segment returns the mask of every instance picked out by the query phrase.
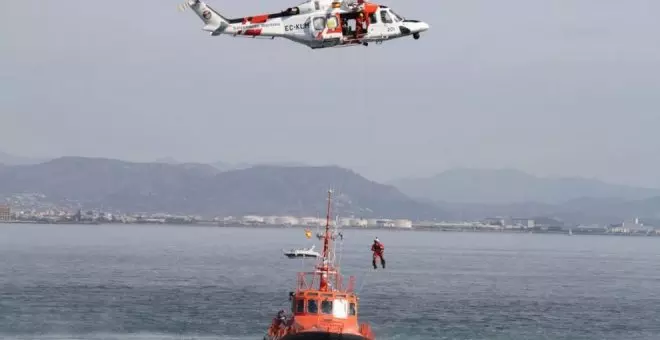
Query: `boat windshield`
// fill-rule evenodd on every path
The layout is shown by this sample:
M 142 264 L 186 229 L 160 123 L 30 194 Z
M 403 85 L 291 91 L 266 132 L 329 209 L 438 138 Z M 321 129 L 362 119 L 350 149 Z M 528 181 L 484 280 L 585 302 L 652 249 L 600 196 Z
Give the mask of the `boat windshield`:
M 308 312 L 314 314 L 318 313 L 318 308 L 317 301 L 315 300 L 308 300 L 308 304 L 307 308 Z
M 327 314 L 332 314 L 333 310 L 333 306 L 332 301 L 326 300 L 324 301 L 322 301 L 321 306 L 322 313 Z

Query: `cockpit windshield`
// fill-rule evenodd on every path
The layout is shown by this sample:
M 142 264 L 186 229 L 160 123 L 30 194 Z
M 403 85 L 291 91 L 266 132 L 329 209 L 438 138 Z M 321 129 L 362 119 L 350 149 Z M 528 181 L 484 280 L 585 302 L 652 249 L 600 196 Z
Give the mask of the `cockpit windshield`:
M 404 20 L 404 18 L 400 16 L 396 13 L 390 9 L 390 12 L 394 18 L 395 23 L 396 22 L 400 22 Z

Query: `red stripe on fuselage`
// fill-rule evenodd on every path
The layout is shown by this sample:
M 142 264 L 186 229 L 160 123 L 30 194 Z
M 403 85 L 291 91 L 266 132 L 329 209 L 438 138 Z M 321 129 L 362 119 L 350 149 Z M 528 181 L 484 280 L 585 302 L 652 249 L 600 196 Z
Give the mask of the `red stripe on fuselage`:
M 250 35 L 254 36 L 261 35 L 262 30 L 261 28 L 258 28 L 254 29 L 249 29 L 247 30 L 242 34 L 246 35 Z
M 252 23 L 263 23 L 267 21 L 269 15 L 267 14 L 263 15 L 254 16 L 250 21 Z

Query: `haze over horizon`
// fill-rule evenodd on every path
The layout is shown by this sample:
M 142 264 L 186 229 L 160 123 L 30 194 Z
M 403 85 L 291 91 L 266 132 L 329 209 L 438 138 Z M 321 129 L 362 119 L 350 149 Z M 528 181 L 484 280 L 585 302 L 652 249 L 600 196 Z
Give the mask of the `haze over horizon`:
M 66 156 L 106 157 L 134 161 L 151 161 L 165 157 L 194 162 L 300 162 L 312 164 L 334 164 L 355 170 L 370 179 L 384 181 L 395 178 L 427 176 L 457 167 L 518 169 L 538 176 L 577 176 L 645 187 L 660 187 L 657 127 L 660 123 L 660 45 L 654 43 L 660 24 L 654 13 L 660 13 L 660 2 L 649 0 L 599 0 L 536 2 L 518 0 L 453 2 L 403 1 L 384 2 L 404 17 L 428 21 L 432 28 L 418 40 L 402 39 L 375 46 L 313 51 L 285 40 L 267 41 L 210 36 L 200 30 L 202 23 L 191 13 L 176 12 L 178 1 L 106 2 L 94 3 L 72 0 L 64 2 L 7 2 L 0 13 L 0 28 L 4 33 L 0 49 L 0 149 L 16 156 L 47 158 Z M 301 1 L 277 0 L 272 2 L 207 0 L 215 9 L 231 17 L 283 10 Z

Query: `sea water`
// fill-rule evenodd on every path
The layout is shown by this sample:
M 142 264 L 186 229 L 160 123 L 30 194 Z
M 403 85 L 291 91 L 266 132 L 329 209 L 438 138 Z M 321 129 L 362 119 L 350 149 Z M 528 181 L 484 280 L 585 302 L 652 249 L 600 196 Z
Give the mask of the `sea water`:
M 0 339 L 261 339 L 277 310 L 289 307 L 288 292 L 294 289 L 297 271 L 310 268 L 313 260 L 287 259 L 282 250 L 311 245 L 316 239 L 306 239 L 302 228 L 232 228 L 191 226 L 79 225 L 0 225 Z M 360 320 L 371 324 L 378 339 L 512 339 L 521 340 L 554 339 L 617 340 L 660 339 L 660 238 L 613 236 L 601 236 L 412 231 L 356 230 L 346 229 L 340 257 L 343 274 L 357 276 L 356 288 L 361 297 Z M 387 269 L 372 270 L 370 245 L 376 235 L 386 246 Z

